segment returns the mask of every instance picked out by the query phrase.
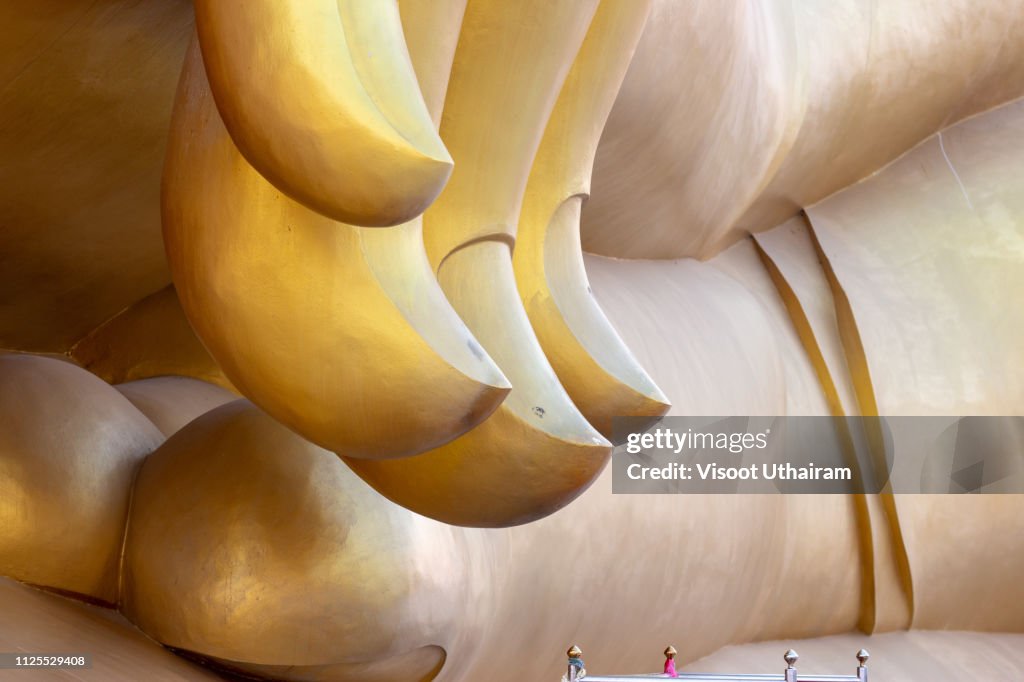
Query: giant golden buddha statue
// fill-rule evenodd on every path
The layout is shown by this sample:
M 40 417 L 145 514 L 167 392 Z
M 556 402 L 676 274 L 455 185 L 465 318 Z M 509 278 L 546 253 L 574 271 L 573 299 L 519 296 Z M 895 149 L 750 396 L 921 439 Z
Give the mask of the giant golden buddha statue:
M 1017 0 L 59 0 L 7 0 L 0 16 L 0 652 L 88 652 L 91 669 L 3 671 L 13 679 L 202 680 L 234 676 L 297 681 L 366 682 L 558 679 L 566 646 L 578 641 L 594 674 L 653 671 L 664 644 L 676 643 L 680 669 L 770 671 L 791 644 L 811 669 L 847 671 L 858 648 L 871 648 L 874 680 L 1024 680 L 1024 503 L 1019 495 L 620 495 L 611 493 L 612 418 L 675 415 L 967 416 L 1024 414 L 1024 2 Z

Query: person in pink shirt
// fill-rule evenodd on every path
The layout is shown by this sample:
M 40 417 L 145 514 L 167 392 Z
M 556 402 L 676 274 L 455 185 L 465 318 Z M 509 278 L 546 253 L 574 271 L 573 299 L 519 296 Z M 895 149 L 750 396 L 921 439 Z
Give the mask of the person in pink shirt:
M 664 675 L 673 678 L 677 678 L 678 676 L 675 665 L 675 658 L 677 651 L 674 647 L 670 645 L 664 651 L 666 658 L 664 666 Z

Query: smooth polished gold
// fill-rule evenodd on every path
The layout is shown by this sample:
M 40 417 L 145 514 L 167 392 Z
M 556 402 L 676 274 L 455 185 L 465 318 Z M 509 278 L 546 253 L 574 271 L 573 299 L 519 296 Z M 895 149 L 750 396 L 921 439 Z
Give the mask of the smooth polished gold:
M 244 400 L 238 400 L 213 410 L 184 427 L 146 460 L 136 483 L 126 542 L 123 611 L 145 632 L 161 643 L 218 660 L 222 665 L 253 674 L 359 682 L 433 679 L 446 659 L 446 648 L 457 633 L 462 592 L 468 579 L 460 533 L 389 503 L 352 474 L 335 455 L 309 443 Z
M 442 132 L 458 166 L 447 189 L 424 217 L 425 240 L 443 291 L 466 323 L 514 385 L 509 398 L 480 426 L 443 447 L 413 457 L 390 461 L 346 460 L 361 477 L 390 499 L 426 516 L 457 525 L 493 527 L 523 524 L 559 510 L 582 492 L 603 468 L 610 451 L 609 443 L 587 423 L 558 381 L 534 335 L 516 289 L 510 250 L 529 168 L 555 100 L 594 13 L 595 3 L 567 3 L 554 6 L 540 0 L 516 3 L 474 0 L 467 9 L 444 110 Z M 535 65 L 527 71 L 518 66 L 527 58 Z
M 1024 214 L 1024 163 L 1018 143 L 1024 133 L 1024 103 L 1017 101 L 949 128 L 923 142 L 880 173 L 809 208 L 808 216 L 823 254 L 846 293 L 850 315 L 859 332 L 859 386 L 881 414 L 975 415 L 1014 411 L 1024 392 L 1024 378 L 1018 370 L 1024 358 L 1024 309 L 1008 302 L 1024 288 L 1024 230 L 1019 217 Z M 900 567 L 906 582 L 912 584 L 912 625 L 924 628 L 1019 630 L 1024 626 L 1022 612 L 1002 606 L 1024 600 L 1024 585 L 1008 577 L 1024 551 L 1013 542 L 1001 549 L 999 561 L 986 557 L 985 528 L 998 528 L 1003 537 L 1022 537 L 1024 526 L 1020 512 L 1021 496 L 996 495 L 892 496 L 890 514 L 896 517 L 907 564 Z
M 435 243 L 428 261 L 416 218 L 393 229 L 351 228 L 281 194 L 285 182 L 343 207 L 359 205 L 329 165 L 358 177 L 343 150 L 375 148 L 405 130 L 430 137 L 414 83 L 410 86 L 391 4 L 202 2 L 206 12 L 225 12 L 202 49 L 247 68 L 194 106 L 170 148 L 181 206 L 203 218 L 172 238 L 179 250 L 175 276 L 190 272 L 189 315 L 254 392 L 299 426 L 394 448 L 404 423 L 426 424 L 431 435 L 460 418 L 447 410 L 458 386 L 464 407 L 498 385 L 495 365 L 478 361 L 433 276 L 516 387 L 507 402 L 480 426 L 429 454 L 352 466 L 380 473 L 380 488 L 435 515 L 500 526 L 554 510 L 588 484 L 608 445 L 586 448 L 592 409 L 558 373 L 561 353 L 601 355 L 575 338 L 549 344 L 544 323 L 526 317 L 516 259 L 529 254 L 527 227 L 544 233 L 540 262 L 554 309 L 574 333 L 576 316 L 601 321 L 582 297 L 582 265 L 607 317 L 682 414 L 824 414 L 871 392 L 878 412 L 1022 412 L 1020 105 L 985 111 L 1024 92 L 1021 0 L 658 0 L 598 151 L 592 199 L 584 206 L 584 244 L 617 257 L 699 255 L 708 261 L 586 257 L 580 265 L 573 240 L 581 207 L 583 172 L 632 20 L 599 30 L 605 10 L 639 11 L 642 5 L 591 1 L 401 0 L 405 38 L 432 123 L 445 103 L 443 139 L 457 162 L 428 224 Z M 157 186 L 176 77 L 192 26 L 189 0 L 0 3 L 0 346 L 65 354 L 108 379 L 151 378 L 116 387 L 166 434 L 176 434 L 144 465 L 129 533 L 130 612 L 169 645 L 244 674 L 299 682 L 489 681 L 508 669 L 530 681 L 565 669 L 555 643 L 583 640 L 597 669 L 644 670 L 652 643 L 686 633 L 686 655 L 714 670 L 758 669 L 784 639 L 822 668 L 853 669 L 851 654 L 873 628 L 880 679 L 1011 680 L 1024 666 L 1024 517 L 1019 496 L 895 498 L 895 504 L 859 504 L 842 496 L 612 496 L 609 471 L 561 512 L 512 529 L 451 528 L 386 501 L 361 482 L 335 456 L 242 402 L 181 427 L 228 396 L 211 386 L 161 374 L 219 372 L 176 312 L 159 236 Z M 114 530 L 124 522 L 103 514 L 102 533 L 92 523 L 114 496 L 95 473 L 146 423 L 111 389 L 43 369 L 0 377 L 0 466 L 34 496 L 30 504 L 2 489 L 0 534 L 33 518 L 33 534 L 58 541 L 0 546 L 54 588 L 107 600 Z M 76 638 L 103 656 L 94 673 L 104 679 L 158 678 L 158 656 L 134 656 L 123 641 L 103 636 L 127 627 L 115 616 L 0 580 L 0 651 Z M 375 222 L 413 209 L 442 169 L 411 140 L 376 158 L 412 184 L 370 187 L 403 203 L 365 207 Z M 342 108 L 342 118 L 365 114 L 375 131 L 351 143 L 316 145 L 339 118 L 303 115 L 306 103 Z M 262 89 L 258 97 L 236 99 L 238 117 L 253 115 L 242 132 L 218 127 L 224 88 Z M 823 251 L 778 232 L 806 204 Z M 229 9 L 286 19 L 234 30 Z M 263 177 L 245 157 L 263 155 L 281 167 Z M 54 577 L 89 572 L 76 588 L 55 587 Z M 750 228 L 779 274 L 743 239 Z M 821 266 L 830 264 L 844 300 L 837 300 Z M 311 32 L 261 39 L 285 25 Z M 329 55 L 352 60 L 341 80 Z
M 976 1 L 858 0 L 776 0 L 752 3 L 658 0 L 609 121 L 594 167 L 593 198 L 583 211 L 583 245 L 588 252 L 623 258 L 710 258 L 749 233 L 772 229 L 804 208 L 872 174 L 927 137 L 953 123 L 1024 95 L 1024 42 L 1017 39 L 1024 29 L 1024 1 L 987 2 L 982 8 Z
M 657 0 L 611 114 L 595 160 L 591 199 L 583 209 L 582 240 L 586 252 L 622 258 L 711 257 L 744 235 L 734 223 L 763 187 L 766 175 L 774 172 L 797 132 L 805 94 L 800 69 L 812 57 L 799 52 L 804 37 L 819 30 L 810 24 L 804 33 L 797 31 L 795 17 L 799 5 L 820 5 L 812 0 L 722 3 L 717 0 L 694 0 L 681 4 L 672 0 Z M 824 68 L 832 61 L 818 58 Z
M 757 251 L 777 290 L 816 374 L 830 413 L 837 417 L 862 414 L 849 367 L 856 366 L 852 361 L 848 367 L 844 346 L 850 345 L 844 293 L 840 288 L 833 293 L 833 278 L 817 252 L 806 216 L 798 216 L 775 229 L 756 235 Z M 853 498 L 858 530 L 862 571 L 860 629 L 866 632 L 883 631 L 907 626 L 910 615 L 909 592 L 905 590 L 906 576 L 893 558 L 898 546 L 895 541 L 897 530 L 884 502 L 876 495 L 861 495 Z M 842 428 L 837 433 L 843 440 L 846 456 L 858 478 L 865 475 L 849 428 Z
M 406 45 L 412 62 L 423 98 L 435 127 L 439 126 L 457 45 L 468 0 L 399 0 L 399 6 Z
M 0 575 L 108 604 L 117 603 L 122 542 L 127 518 L 132 481 L 141 461 L 164 440 L 157 428 L 111 386 L 70 362 L 28 355 L 0 354 Z
M 240 152 L 262 176 L 290 197 L 335 220 L 355 225 L 388 226 L 406 222 L 423 212 L 437 196 L 451 172 L 451 162 L 426 109 L 404 41 L 396 0 L 198 0 L 195 4 L 197 30 L 209 81 L 220 115 Z
M 514 241 L 522 200 L 532 163 L 556 100 L 598 6 L 598 0 L 577 0 L 557 4 L 535 0 L 511 3 L 500 0 L 471 0 L 466 10 L 448 86 L 441 124 L 441 134 L 458 167 L 446 188 L 424 218 L 424 239 L 431 264 L 438 270 L 447 256 L 464 245 L 483 239 Z M 532 68 L 520 68 L 528 62 Z
M 612 438 L 612 418 L 616 416 L 660 416 L 670 408 L 667 399 L 632 355 L 595 301 L 584 268 L 579 232 L 580 207 L 589 195 L 591 169 L 600 135 L 652 5 L 644 0 L 604 0 L 598 9 L 552 113 L 532 167 L 519 220 L 513 259 L 518 289 L 536 336 L 563 386 L 584 416 L 607 438 Z
M 0 3 L 0 323 L 0 349 L 62 353 L 102 323 L 171 282 L 160 236 L 160 180 L 175 86 L 192 29 L 191 3 L 172 0 L 140 3 L 115 0 L 81 3 L 10 0 Z
M 408 455 L 441 445 L 473 427 L 494 410 L 510 389 L 506 380 L 446 301 L 427 263 L 417 222 L 382 231 L 353 227 L 329 219 L 284 196 L 244 160 L 217 115 L 197 47 L 189 52 L 177 99 L 164 182 L 164 229 L 167 252 L 183 308 L 194 329 L 235 387 L 279 420 L 322 447 L 353 457 L 388 457 Z
M 455 525 L 493 527 L 523 524 L 553 513 L 575 499 L 603 469 L 611 450 L 607 441 L 585 421 L 568 398 L 535 341 L 516 294 L 507 246 L 501 242 L 483 241 L 455 252 L 447 261 L 441 275 L 442 286 L 458 304 L 461 316 L 489 344 L 490 351 L 516 383 L 507 400 L 481 425 L 443 447 L 412 457 L 378 461 L 344 458 L 352 469 L 386 497 L 418 513 Z M 501 318 L 494 315 L 497 310 L 505 311 Z

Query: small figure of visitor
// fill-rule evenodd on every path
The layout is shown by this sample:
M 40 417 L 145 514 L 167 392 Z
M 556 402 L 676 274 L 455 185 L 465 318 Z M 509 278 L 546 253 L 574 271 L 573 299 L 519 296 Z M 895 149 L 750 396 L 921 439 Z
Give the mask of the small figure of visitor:
M 664 675 L 673 678 L 677 678 L 678 676 L 675 665 L 675 658 L 677 651 L 674 647 L 670 645 L 664 651 L 666 658 L 664 666 Z

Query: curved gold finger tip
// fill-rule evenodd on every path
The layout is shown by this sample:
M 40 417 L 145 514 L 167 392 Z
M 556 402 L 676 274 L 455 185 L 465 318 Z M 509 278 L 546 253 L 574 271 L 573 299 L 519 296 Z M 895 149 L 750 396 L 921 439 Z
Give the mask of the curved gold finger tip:
M 333 194 L 320 197 L 296 197 L 311 208 L 328 217 L 346 224 L 364 227 L 379 228 L 393 227 L 410 221 L 425 212 L 434 202 L 444 189 L 454 169 L 454 162 L 443 148 L 444 156 L 431 155 L 415 147 L 400 150 L 404 159 L 394 163 L 387 173 L 389 186 L 378 186 L 370 200 L 362 204 L 347 200 L 338 201 Z
M 623 383 L 623 388 L 629 397 L 623 399 L 620 409 L 620 416 L 661 418 L 671 409 L 672 405 L 670 401 L 655 383 L 651 382 L 647 387 L 639 388 Z
M 623 390 L 628 394 L 619 405 L 618 413 L 614 416 L 659 418 L 663 416 L 671 409 L 672 405 L 668 398 L 654 385 L 655 391 L 648 393 L 642 392 L 628 385 L 623 385 Z
M 423 139 L 412 138 L 402 135 L 410 144 L 408 154 L 413 162 L 420 164 L 439 174 L 443 173 L 447 179 L 454 167 L 454 160 L 439 134 L 434 128 L 430 127 L 428 136 Z
M 616 420 L 620 418 L 629 418 L 628 425 L 628 432 L 642 431 L 656 423 L 671 410 L 671 404 L 666 401 L 637 395 L 639 399 L 627 407 L 617 410 L 615 414 L 593 417 L 590 423 L 616 446 L 624 443 L 627 432 L 621 428 L 616 428 Z
M 576 414 L 559 415 L 531 411 L 529 418 L 517 415 L 505 404 L 476 429 L 436 450 L 404 459 L 371 461 L 342 458 L 367 483 L 388 499 L 417 513 L 450 525 L 485 528 L 511 527 L 532 522 L 554 513 L 572 502 L 592 484 L 604 468 L 611 453 L 611 443 Z M 569 421 L 549 430 L 534 425 L 539 419 L 565 419 Z
M 565 364 L 556 364 L 556 371 L 576 405 L 589 422 L 603 435 L 617 444 L 614 425 L 616 418 L 631 418 L 630 429 L 636 428 L 636 418 L 648 418 L 652 423 L 666 414 L 672 407 L 669 400 L 660 389 L 641 369 L 639 377 L 635 371 L 630 381 L 592 367 L 581 370 L 590 372 L 591 376 L 581 378 L 580 367 L 570 367 Z M 593 358 L 586 354 L 582 359 L 593 362 Z M 585 349 L 580 348 L 579 353 L 586 353 Z M 622 346 L 623 354 L 629 350 Z M 634 369 L 640 368 L 633 362 Z
M 282 192 L 320 214 L 343 223 L 372 227 L 392 226 L 407 222 L 422 213 L 440 193 L 452 172 L 453 162 L 433 123 L 422 96 L 404 39 L 396 2 L 339 3 L 335 0 L 284 0 L 237 3 L 218 0 L 195 1 L 196 28 L 204 66 L 220 114 L 234 142 L 248 162 Z

